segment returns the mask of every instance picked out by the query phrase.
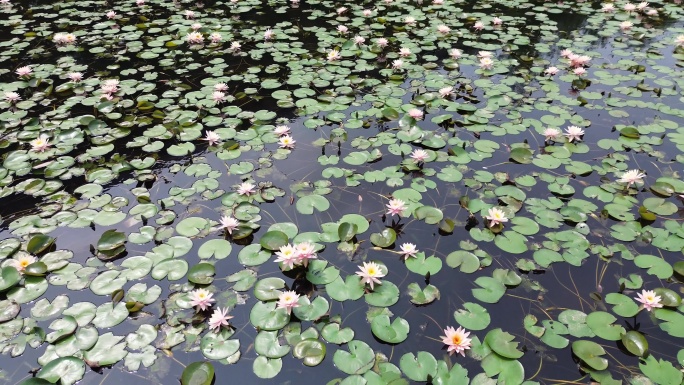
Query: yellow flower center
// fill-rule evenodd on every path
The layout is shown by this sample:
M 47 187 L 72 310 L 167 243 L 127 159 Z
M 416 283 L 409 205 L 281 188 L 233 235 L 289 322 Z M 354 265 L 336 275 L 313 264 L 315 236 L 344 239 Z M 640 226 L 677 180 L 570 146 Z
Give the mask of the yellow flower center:
M 452 344 L 456 345 L 460 345 L 462 343 L 462 339 L 460 335 L 457 334 L 452 336 Z
M 28 260 L 21 260 L 20 263 L 21 266 L 25 268 L 26 267 L 30 264 L 30 261 Z
M 655 297 L 652 295 L 647 295 L 646 298 L 647 301 L 651 302 L 655 300 Z
M 367 270 L 368 275 L 373 276 L 377 274 L 377 270 L 373 267 L 369 267 Z

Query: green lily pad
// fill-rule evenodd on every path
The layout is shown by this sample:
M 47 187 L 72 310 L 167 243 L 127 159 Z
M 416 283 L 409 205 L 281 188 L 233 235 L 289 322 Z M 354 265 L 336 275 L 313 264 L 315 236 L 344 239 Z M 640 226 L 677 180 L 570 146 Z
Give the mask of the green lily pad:
M 180 379 L 181 385 L 210 385 L 214 378 L 214 368 L 212 364 L 208 362 L 194 362 L 185 367 L 182 374 Z
M 645 357 L 648 353 L 648 343 L 645 337 L 641 333 L 637 331 L 631 330 L 626 333 L 622 336 L 621 341 L 625 348 L 631 353 L 637 356 L 641 357 Z
M 454 312 L 454 319 L 463 327 L 470 330 L 484 330 L 491 323 L 491 318 L 487 310 L 487 309 L 476 303 L 467 302 L 462 305 L 464 309 L 460 309 Z
M 605 350 L 598 344 L 592 341 L 579 340 L 572 343 L 572 353 L 579 358 L 585 364 L 595 370 L 605 370 L 608 366 L 608 362 L 606 358 L 600 357 L 606 354 Z
M 214 276 L 216 272 L 214 265 L 207 263 L 200 263 L 196 265 L 191 267 L 188 272 L 188 281 L 192 283 L 204 285 L 210 284 L 214 280 Z
M 326 346 L 320 341 L 316 339 L 311 339 L 307 338 L 300 341 L 293 347 L 293 356 L 299 359 L 303 360 L 304 365 L 309 366 L 317 366 L 324 360 L 326 353 Z
M 269 231 L 262 236 L 260 240 L 260 244 L 264 249 L 273 251 L 278 250 L 283 246 L 288 245 L 288 238 L 287 234 L 277 230 Z
M 333 361 L 336 367 L 345 373 L 350 375 L 357 374 L 363 374 L 372 368 L 375 363 L 375 354 L 368 344 L 358 340 L 353 340 L 348 343 L 349 351 L 341 350 L 336 351 L 333 357 Z
M 371 329 L 374 335 L 381 340 L 388 343 L 400 343 L 407 339 L 410 328 L 407 321 L 399 317 L 397 317 L 391 324 L 389 316 L 385 315 L 380 315 L 372 319 L 371 325 Z
M 62 384 L 67 385 L 71 385 L 82 379 L 85 373 L 85 365 L 84 361 L 75 357 L 62 357 L 53 360 L 43 366 L 36 376 L 54 383 L 58 381 Z
M 523 352 L 517 350 L 518 342 L 513 342 L 514 336 L 498 328 L 488 332 L 484 340 L 491 349 L 498 354 L 503 357 L 511 359 L 517 359 L 523 356 Z

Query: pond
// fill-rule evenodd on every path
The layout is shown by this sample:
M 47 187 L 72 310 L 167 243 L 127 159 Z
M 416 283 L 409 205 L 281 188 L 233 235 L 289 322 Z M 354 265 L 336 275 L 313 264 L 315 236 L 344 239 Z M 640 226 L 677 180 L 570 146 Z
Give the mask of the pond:
M 594 2 L 407 0 L 349 3 L 313 0 L 99 1 L 0 1 L 0 154 L 0 218 L 0 384 L 252 383 L 361 384 L 460 384 L 583 383 L 682 384 L 684 360 L 683 250 L 684 160 L 684 11 L 679 0 Z

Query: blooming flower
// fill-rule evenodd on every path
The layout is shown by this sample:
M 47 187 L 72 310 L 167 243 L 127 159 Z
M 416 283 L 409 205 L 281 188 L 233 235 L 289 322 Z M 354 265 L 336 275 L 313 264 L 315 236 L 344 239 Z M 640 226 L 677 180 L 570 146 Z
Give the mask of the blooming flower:
M 43 152 L 49 148 L 50 146 L 49 140 L 49 136 L 45 134 L 41 134 L 39 137 L 31 141 L 30 144 L 32 146 L 31 150 L 35 152 Z
M 675 42 L 675 45 L 680 47 L 684 47 L 684 35 L 678 35 L 675 39 L 674 44 Z
M 413 160 L 413 161 L 417 163 L 424 162 L 429 156 L 429 155 L 425 150 L 421 149 L 414 149 L 410 156 Z
M 298 259 L 297 264 L 301 264 L 308 267 L 308 261 L 311 259 L 317 259 L 317 256 L 315 252 L 315 248 L 313 244 L 309 242 L 301 242 L 295 246 L 297 251 L 297 255 Z
M 327 53 L 327 60 L 330 61 L 335 61 L 340 59 L 341 57 L 339 50 L 333 49 Z
M 346 34 L 348 32 L 348 28 L 346 26 L 342 25 L 338 25 L 337 27 L 337 31 L 342 34 Z
M 186 35 L 186 41 L 191 44 L 203 44 L 204 40 L 202 33 L 198 32 L 190 32 L 190 33 Z
M 408 259 L 410 257 L 415 257 L 418 251 L 415 244 L 411 243 L 405 243 L 400 246 L 401 252 L 403 255 L 404 259 Z
M 205 289 L 200 288 L 190 292 L 190 305 L 197 308 L 198 311 L 204 311 L 208 308 L 211 307 L 213 302 L 215 302 L 215 299 L 213 299 L 213 293 L 212 293 Z
M 196 31 L 202 28 L 202 25 L 199 23 L 193 23 L 191 26 L 191 30 L 192 28 L 195 32 Z
M 493 53 L 489 51 L 478 51 L 478 58 L 491 58 L 493 57 Z
M 443 343 L 448 346 L 447 350 L 450 355 L 454 353 L 460 354 L 465 357 L 465 350 L 470 349 L 471 345 L 471 339 L 467 337 L 471 334 L 461 327 L 455 329 L 450 326 L 444 329 L 445 336 L 441 336 Z
M 264 38 L 265 40 L 269 40 L 273 38 L 275 33 L 274 33 L 272 29 L 268 28 L 264 33 Z
M 224 93 L 220 91 L 214 91 L 212 94 L 212 99 L 215 103 L 219 104 L 223 102 L 225 102 L 226 97 L 225 93 Z
M 72 44 L 76 42 L 76 37 L 74 34 L 70 33 L 56 33 L 53 37 L 53 42 L 60 45 L 63 44 Z
M 228 90 L 228 85 L 225 83 L 217 83 L 215 84 L 214 85 L 214 90 L 216 91 L 220 91 L 222 92 Z
M 392 64 L 392 68 L 395 69 L 401 69 L 404 63 L 403 60 L 399 59 L 395 59 L 397 60 L 393 60 Z
M 215 32 L 210 34 L 209 38 L 212 43 L 217 44 L 221 42 L 222 40 L 222 36 L 219 32 Z
M 116 79 L 107 79 L 102 82 L 101 87 L 102 92 L 103 92 L 108 99 L 111 99 L 112 95 L 120 90 L 118 89 L 119 81 Z
M 494 17 L 492 20 L 492 24 L 496 26 L 498 26 L 502 25 L 503 21 L 502 19 L 498 17 Z
M 480 68 L 485 69 L 491 69 L 493 66 L 493 61 L 491 58 L 487 57 L 484 57 L 479 60 L 479 64 Z
M 636 5 L 637 10 L 641 10 L 639 11 L 646 9 L 649 5 L 649 3 L 647 2 L 640 2 L 640 3 Z
M 454 95 L 453 87 L 452 86 L 448 86 L 446 87 L 440 88 L 438 92 L 441 98 L 446 98 Z
M 480 31 L 484 29 L 484 25 L 481 21 L 477 21 L 473 26 L 473 27 L 476 31 Z
M 32 68 L 29 66 L 24 66 L 17 68 L 17 70 L 15 72 L 18 76 L 23 77 L 27 77 L 31 75 L 32 73 Z
M 417 120 L 418 120 L 422 119 L 424 114 L 422 113 L 424 112 L 419 109 L 414 108 L 408 111 L 409 116 Z
M 411 55 L 411 52 L 409 48 L 402 47 L 399 51 L 399 55 L 402 57 L 407 57 Z
M 586 73 L 586 69 L 582 67 L 578 67 L 578 68 L 573 69 L 573 74 L 579 76 L 585 75 Z
M 551 76 L 556 75 L 559 71 L 558 67 L 552 66 L 544 70 L 544 74 Z
M 209 145 L 214 145 L 220 143 L 221 139 L 219 135 L 216 132 L 208 130 L 209 131 L 206 131 L 205 137 L 206 138 L 202 139 L 207 141 Z
M 384 277 L 386 274 L 382 272 L 380 265 L 374 262 L 364 262 L 363 266 L 359 266 L 360 271 L 356 272 L 356 275 L 360 276 L 363 283 L 365 284 L 369 284 L 372 291 L 374 288 L 374 284 L 381 284 L 380 278 Z
M 364 9 L 363 11 L 363 15 L 366 17 L 368 17 L 372 15 L 372 10 L 368 9 Z
M 566 130 L 566 136 L 570 142 L 575 141 L 579 141 L 581 140 L 581 136 L 584 135 L 584 130 L 581 128 L 577 126 L 569 126 Z
M 500 209 L 496 207 L 493 207 L 488 210 L 488 216 L 484 216 L 489 222 L 489 226 L 490 228 L 500 223 L 503 223 L 508 222 L 508 218 L 506 218 L 505 213 Z
M 379 38 L 376 40 L 376 44 L 380 47 L 386 47 L 388 44 L 388 39 L 384 38 Z M 684 36 L 683 34 L 682 36 Z
M 636 300 L 641 303 L 646 310 L 650 312 L 654 308 L 661 308 L 663 305 L 659 302 L 663 299 L 661 297 L 656 295 L 655 291 L 644 290 L 642 292 L 637 294 Z
M 628 21 L 624 21 L 619 24 L 620 29 L 624 31 L 628 30 L 632 28 L 634 24 L 632 22 Z
M 658 11 L 655 9 L 650 9 L 645 13 L 649 16 L 654 16 L 658 15 Z
M 338 15 L 341 15 L 347 11 L 347 8 L 345 7 L 338 7 L 336 11 Z
M 450 55 L 452 59 L 456 60 L 460 58 L 462 55 L 462 51 L 459 49 L 454 49 L 456 48 L 449 50 L 449 55 Z
M 289 315 L 291 313 L 292 309 L 299 306 L 298 301 L 300 296 L 294 291 L 285 291 L 279 295 L 276 308 L 279 309 L 285 309 Z
M 279 148 L 284 148 L 291 149 L 295 147 L 295 145 L 296 141 L 289 135 L 285 135 L 281 137 L 280 136 L 278 144 L 279 143 Z
M 212 331 L 216 332 L 220 331 L 222 326 L 228 326 L 229 324 L 228 320 L 234 317 L 232 316 L 227 316 L 228 308 L 221 309 L 220 307 L 215 309 L 212 315 L 209 320 L 209 327 Z
M 70 73 L 66 76 L 73 82 L 80 82 L 83 78 L 83 73 L 79 72 L 73 72 L 71 73 Z
M 645 174 L 640 172 L 640 170 L 636 169 L 632 169 L 634 170 L 625 171 L 627 172 L 623 173 L 618 182 L 623 183 L 627 183 L 627 187 L 628 187 L 632 184 L 637 183 L 641 183 L 643 178 L 646 176 Z
M 230 49 L 234 51 L 239 51 L 241 48 L 241 44 L 237 41 L 233 41 L 232 43 L 231 41 Z
M 290 244 L 286 244 L 288 245 L 281 246 L 276 254 L 277 258 L 273 262 L 282 263 L 288 269 L 293 269 L 294 265 L 299 263 L 299 254 L 296 248 Z
M 401 215 L 402 212 L 407 209 L 405 202 L 399 199 L 391 199 L 387 205 L 386 206 L 388 209 L 386 215 L 390 215 L 392 216 L 397 215 Z
M 631 3 L 626 3 L 623 7 L 623 9 L 627 12 L 634 12 L 632 11 L 636 10 L 636 5 L 635 5 Z
M 106 17 L 109 19 L 113 19 L 116 18 L 117 15 L 115 11 L 111 10 L 106 13 Z
M 433 5 L 442 5 L 444 2 L 444 0 L 433 0 Z
M 136 0 L 136 5 L 141 6 L 145 5 L 145 0 Z
M 191 10 L 185 10 L 185 17 L 188 19 L 194 19 L 195 17 L 195 12 Z
M 255 190 L 256 186 L 252 183 L 248 182 L 244 182 L 239 185 L 239 186 L 237 191 L 239 195 L 244 195 L 248 196 L 255 193 L 257 191 Z
M 232 235 L 232 231 L 236 229 L 239 225 L 239 221 L 235 218 L 231 216 L 222 216 L 220 219 L 221 227 L 227 231 L 228 231 L 228 233 Z
M 22 253 L 22 254 L 16 256 L 12 259 L 8 259 L 8 264 L 13 267 L 19 272 L 23 274 L 26 267 L 36 262 L 38 260 L 33 255 L 27 254 Z
M 15 103 L 20 100 L 21 100 L 21 98 L 19 94 L 15 92 L 14 92 L 9 91 L 4 93 L 4 98 L 7 102 L 11 103 Z
M 615 9 L 615 7 L 613 3 L 603 3 L 602 6 L 601 10 L 606 13 L 609 13 L 614 11 Z
M 414 17 L 410 16 L 406 16 L 408 17 L 405 17 L 404 22 L 406 24 L 411 25 L 415 24 L 416 21 Z
M 559 129 L 555 128 L 546 128 L 543 133 L 544 137 L 545 135 L 545 140 L 557 140 L 562 134 L 562 133 Z
M 437 31 L 442 34 L 447 34 L 450 32 L 450 28 L 448 26 L 444 25 L 440 25 L 437 27 Z
M 364 45 L 365 40 L 366 39 L 361 36 L 357 35 L 354 38 L 354 44 L 357 45 Z
M 560 52 L 561 57 L 567 58 L 574 53 L 569 49 L 565 49 Z
M 287 135 L 290 131 L 290 127 L 286 125 L 279 125 L 274 128 L 274 133 L 280 136 L 285 135 Z

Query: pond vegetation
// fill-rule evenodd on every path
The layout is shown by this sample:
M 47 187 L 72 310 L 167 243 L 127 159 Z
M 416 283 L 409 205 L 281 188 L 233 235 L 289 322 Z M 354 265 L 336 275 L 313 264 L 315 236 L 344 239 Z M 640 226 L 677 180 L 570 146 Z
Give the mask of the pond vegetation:
M 325 0 L 61 1 L 0 0 L 0 154 L 0 215 L 0 384 L 50 384 L 179 383 L 186 385 L 235 382 L 370 385 L 422 383 L 448 385 L 616 383 L 679 385 L 683 383 L 684 182 L 680 165 L 684 162 L 684 9 L 678 0 L 644 2 L 415 0 L 342 3 Z

